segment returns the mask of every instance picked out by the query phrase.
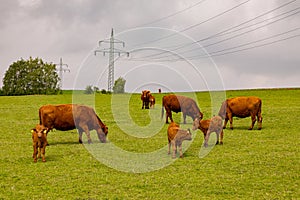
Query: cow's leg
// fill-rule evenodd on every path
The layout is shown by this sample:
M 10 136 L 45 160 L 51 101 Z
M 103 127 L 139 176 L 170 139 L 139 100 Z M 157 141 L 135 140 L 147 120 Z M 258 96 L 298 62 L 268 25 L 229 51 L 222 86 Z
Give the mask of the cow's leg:
M 184 112 L 183 115 L 184 124 L 186 124 L 186 114 Z
M 179 146 L 180 158 L 183 158 L 182 145 L 181 143 Z
M 226 129 L 226 126 L 228 122 L 229 118 L 227 116 L 224 121 L 223 129 Z
M 149 109 L 149 101 L 146 101 L 145 104 L 145 109 Z
M 172 123 L 173 121 L 172 116 L 172 112 L 170 110 L 166 110 L 166 124 L 168 124 L 168 116 L 170 119 Z
M 251 122 L 252 120 L 251 125 L 248 129 L 248 130 L 252 130 L 254 125 L 256 121 L 256 117 L 255 114 L 251 113 Z
M 46 145 L 42 145 L 44 146 L 41 148 L 42 157 L 42 161 L 45 162 L 46 162 L 45 155 L 45 151 Z
M 79 136 L 79 143 L 82 144 L 83 143 L 82 138 L 83 131 L 82 130 L 78 130 Z
M 38 151 L 37 146 L 35 143 L 33 146 L 33 156 L 34 162 L 37 162 L 37 157 Z
M 224 133 L 222 129 L 219 130 L 220 136 L 220 140 L 219 144 L 223 145 L 223 139 Z
M 228 119 L 229 117 L 230 125 L 230 129 L 233 130 L 233 118 L 232 114 L 229 114 Z
M 262 128 L 262 118 L 261 113 L 259 113 L 257 114 L 258 126 L 258 130 L 261 130 Z
M 79 124 L 80 129 L 81 129 L 85 132 L 88 139 L 88 142 L 89 144 L 93 142 L 92 141 L 90 136 L 90 132 L 88 126 L 85 124 Z
M 208 130 L 205 137 L 204 146 L 207 147 L 208 146 L 208 142 L 210 135 L 210 131 Z
M 142 109 L 144 109 L 145 102 L 143 101 L 142 105 Z
M 38 149 L 38 158 L 41 158 L 41 150 L 42 146 L 38 146 L 37 151 Z
M 177 147 L 176 147 L 174 139 L 172 142 L 171 140 L 172 146 L 172 152 L 173 150 L 172 157 L 173 159 L 176 158 Z

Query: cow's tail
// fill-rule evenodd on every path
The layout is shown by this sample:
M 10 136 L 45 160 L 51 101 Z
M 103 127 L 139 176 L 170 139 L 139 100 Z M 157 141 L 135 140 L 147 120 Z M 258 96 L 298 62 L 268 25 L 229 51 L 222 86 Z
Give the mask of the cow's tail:
M 162 103 L 161 116 L 161 120 L 163 120 L 164 112 L 164 96 L 162 99 Z

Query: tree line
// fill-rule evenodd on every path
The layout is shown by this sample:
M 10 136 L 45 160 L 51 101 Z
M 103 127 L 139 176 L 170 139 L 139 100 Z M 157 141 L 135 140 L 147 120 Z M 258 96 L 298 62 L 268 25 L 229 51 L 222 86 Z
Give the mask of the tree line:
M 59 85 L 60 79 L 57 73 L 55 64 L 45 62 L 39 58 L 33 58 L 31 57 L 27 60 L 21 59 L 11 64 L 8 69 L 5 73 L 3 80 L 3 86 L 0 90 L 0 94 L 8 96 L 19 95 L 29 95 L 42 94 L 49 95 L 58 94 L 62 92 L 62 91 Z M 116 80 L 113 89 L 113 93 L 124 93 L 124 91 L 126 80 L 121 77 Z M 98 87 L 87 86 L 85 92 L 87 94 L 96 92 L 100 91 Z M 102 89 L 100 93 L 106 94 L 111 92 L 103 90 Z

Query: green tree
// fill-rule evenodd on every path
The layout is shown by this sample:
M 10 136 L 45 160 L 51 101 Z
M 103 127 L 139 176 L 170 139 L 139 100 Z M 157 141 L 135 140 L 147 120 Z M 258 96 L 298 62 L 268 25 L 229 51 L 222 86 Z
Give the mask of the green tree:
M 60 90 L 58 83 L 59 79 L 58 75 L 56 71 L 56 67 L 54 64 L 44 63 L 42 59 L 36 58 L 34 59 L 30 57 L 29 60 L 22 59 L 10 65 L 8 70 L 7 70 L 3 79 L 3 86 L 2 90 L 4 95 L 21 95 L 44 94 L 57 94 Z
M 124 78 L 120 77 L 115 81 L 113 88 L 113 92 L 116 93 L 124 93 L 125 91 L 125 86 L 126 80 Z
M 86 86 L 84 93 L 87 94 L 93 94 L 94 92 L 93 87 L 92 89 L 92 85 L 87 85 L 89 86 Z

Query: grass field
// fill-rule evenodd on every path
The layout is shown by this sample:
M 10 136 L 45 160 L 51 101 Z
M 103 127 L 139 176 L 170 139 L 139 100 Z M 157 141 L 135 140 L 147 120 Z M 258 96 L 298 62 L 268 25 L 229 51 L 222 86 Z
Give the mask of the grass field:
M 271 90 L 251 90 L 227 91 L 225 96 L 230 97 L 255 95 L 262 99 L 263 130 L 258 131 L 257 126 L 251 131 L 246 130 L 250 124 L 250 118 L 242 119 L 234 119 L 234 130 L 225 129 L 224 134 L 224 145 L 216 145 L 205 158 L 199 158 L 199 151 L 203 141 L 203 136 L 199 130 L 193 132 L 194 138 L 193 142 L 184 142 L 190 145 L 184 154 L 184 158 L 176 160 L 172 163 L 160 169 L 143 173 L 124 172 L 110 167 L 98 161 L 94 155 L 90 153 L 89 148 L 94 146 L 108 149 L 106 155 L 112 155 L 108 147 L 113 144 L 129 152 L 143 153 L 152 152 L 167 145 L 166 130 L 168 126 L 163 124 L 161 129 L 153 135 L 143 138 L 138 138 L 123 131 L 119 125 L 114 119 L 119 106 L 123 105 L 121 101 L 112 107 L 110 95 L 97 94 L 95 96 L 83 95 L 79 98 L 82 103 L 91 104 L 95 103 L 95 108 L 100 117 L 109 128 L 108 138 L 111 144 L 100 144 L 96 138 L 95 130 L 91 134 L 94 143 L 90 146 L 78 144 L 78 135 L 76 130 L 64 132 L 56 131 L 48 133 L 48 141 L 51 145 L 46 148 L 46 164 L 40 161 L 33 163 L 32 154 L 32 143 L 30 129 L 38 123 L 38 110 L 40 105 L 70 103 L 74 101 L 72 94 L 66 94 L 54 96 L 32 96 L 0 97 L 0 143 L 1 151 L 0 174 L 1 178 L 0 189 L 0 199 L 300 199 L 299 187 L 300 157 L 299 151 L 300 89 L 275 89 Z M 135 123 L 131 130 L 141 135 L 151 122 L 152 117 L 158 116 L 155 120 L 160 121 L 160 115 L 161 107 L 157 106 L 153 111 L 141 110 L 140 94 L 127 94 L 118 96 L 129 101 L 129 115 Z M 211 112 L 209 92 L 196 93 L 201 110 L 207 118 Z M 158 106 L 163 94 L 155 94 Z M 191 127 L 192 120 L 188 117 L 188 124 L 182 127 Z M 124 118 L 122 123 L 126 125 L 130 123 L 129 119 Z M 181 115 L 175 114 L 175 121 L 180 121 Z M 165 151 L 161 156 L 170 159 Z

